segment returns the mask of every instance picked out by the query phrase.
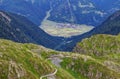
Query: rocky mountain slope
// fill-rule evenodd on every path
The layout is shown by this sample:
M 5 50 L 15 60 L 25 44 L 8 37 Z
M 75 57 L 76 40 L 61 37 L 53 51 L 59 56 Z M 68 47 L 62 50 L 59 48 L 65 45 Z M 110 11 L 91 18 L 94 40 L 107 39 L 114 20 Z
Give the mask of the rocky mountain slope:
M 113 15 L 112 15 L 99 26 L 96 28 L 95 28 L 88 33 L 90 34 L 110 34 L 115 35 L 119 34 L 120 30 L 120 11 L 115 12 Z
M 23 38 L 25 39 L 22 39 L 17 42 L 26 41 L 30 41 L 35 42 L 44 46 L 47 47 L 57 50 L 67 51 L 71 51 L 76 44 L 78 42 L 87 37 L 90 37 L 91 35 L 98 34 L 118 34 L 120 32 L 119 27 L 120 23 L 119 25 L 120 22 L 119 21 L 120 15 L 119 17 L 120 11 L 117 12 L 109 17 L 108 19 L 99 26 L 95 28 L 89 32 L 82 35 L 75 36 L 68 38 L 67 39 L 63 38 L 54 37 L 50 36 L 43 31 L 37 27 L 38 26 L 33 24 L 33 22 L 31 25 L 30 21 L 27 20 L 27 23 L 25 19 L 24 22 L 22 21 L 23 19 L 23 17 L 17 15 L 16 17 L 16 15 L 14 16 L 18 22 L 19 19 L 19 24 L 15 26 L 15 24 L 17 24 L 15 21 L 13 25 L 12 23 L 13 26 L 12 27 L 17 29 L 17 30 L 13 29 L 10 29 L 16 31 L 14 32 L 18 31 L 16 32 L 19 33 L 21 32 L 18 32 L 20 28 L 22 32 L 23 31 L 25 32 L 19 35 Z M 15 35 L 12 33 L 7 34 L 8 32 L 5 31 L 4 34 L 0 33 L 3 35 L 5 35 L 5 33 L 6 32 L 6 35 L 10 35 L 10 38 L 9 36 L 5 36 L 8 40 L 8 38 L 11 39 L 11 36 Z M 14 1 L 15 2 L 11 1 L 9 1 L 13 4 L 17 4 L 16 3 L 18 0 Z M 23 0 L 26 1 L 23 3 L 28 3 L 28 2 L 32 4 L 31 2 Z M 2 5 L 6 2 L 4 1 L 2 1 L 1 4 Z M 115 2 L 112 0 L 110 2 L 111 4 Z M 35 2 L 34 1 L 34 5 L 36 3 L 36 4 L 40 2 Z M 103 2 L 105 1 L 101 1 L 101 4 L 105 3 Z M 45 3 L 48 1 L 43 1 L 43 3 Z M 18 36 L 14 36 L 14 38 L 18 37 L 19 38 Z M 52 4 L 55 1 L 51 1 Z M 25 38 L 25 36 L 26 34 L 27 36 L 27 38 Z M 59 2 L 60 2 L 59 0 L 58 3 L 56 4 L 60 4 Z M 18 30 L 17 28 L 19 25 L 19 29 Z M 96 3 L 97 3 L 97 1 L 93 1 Z M 50 20 L 50 17 L 47 19 Z M 4 9 L 3 7 L 0 8 Z M 4 25 L 3 23 L 2 28 Z M 19 1 L 18 5 L 20 3 Z M 7 5 L 10 3 L 6 4 Z M 28 31 L 29 28 L 29 33 Z M 114 6 L 116 6 L 115 4 Z M 10 8 L 9 10 L 11 10 Z M 28 11 L 27 9 L 26 11 Z M 33 12 L 35 12 L 34 10 Z M 21 17 L 22 19 L 20 19 Z M 21 24 L 22 22 L 22 26 Z M 8 25 L 7 27 L 9 27 Z M 3 30 L 5 30 L 4 28 Z M 3 37 L 2 35 L 1 37 Z M 107 2 L 106 3 L 107 5 Z M 100 8 L 100 5 L 99 6 Z M 13 18 L 13 15 L 12 16 Z M 16 27 L 13 27 L 14 26 Z
M 15 1 L 11 0 L 1 0 L 0 3 L 0 10 L 2 10 L 10 12 L 17 14 L 22 15 L 26 17 L 38 26 L 39 26 L 41 22 L 44 18 L 46 15 L 46 11 L 49 10 L 49 5 L 48 1 L 50 0 L 13 0 Z
M 51 17 L 50 15 L 49 20 L 60 22 L 66 22 L 73 23 L 84 24 L 89 25 L 96 26 L 100 24 L 110 15 L 117 10 L 119 10 L 120 8 L 119 4 L 120 2 L 119 0 L 115 1 L 114 0 L 98 0 L 100 1 L 92 0 L 51 0 L 50 3 L 51 1 L 51 5 L 53 10 L 51 12 Z M 109 5 L 108 2 L 108 1 L 109 1 Z
M 119 0 L 113 1 L 115 0 L 98 0 L 100 1 L 92 0 L 18 0 L 20 1 L 16 0 L 12 1 L 13 0 L 1 0 L 0 5 L 0 9 L 3 10 L 11 12 L 18 14 L 24 15 L 25 16 L 38 25 L 41 23 L 45 16 L 47 16 L 46 13 L 51 9 L 50 15 L 48 19 L 49 20 L 56 22 L 60 22 L 65 23 L 63 22 L 79 24 L 84 24 L 89 25 L 96 26 L 100 24 L 110 15 L 114 12 L 120 9 L 120 4 L 119 6 L 120 1 Z
M 120 33 L 120 11 L 115 12 L 113 15 L 112 15 L 99 26 L 95 28 L 89 32 L 86 33 L 81 35 L 75 36 L 72 37 L 67 40 L 70 41 L 67 46 L 67 44 L 66 43 L 66 48 L 65 49 L 63 48 L 65 50 L 73 49 L 77 42 L 78 42 L 84 39 L 85 38 L 91 37 L 92 35 L 101 34 L 107 34 L 116 35 Z M 61 44 L 61 47 L 64 47 L 64 45 L 62 46 Z
M 47 34 L 42 30 L 39 28 L 34 24 L 28 20 L 24 17 L 19 15 L 3 12 L 1 10 L 1 16 L 0 14 L 1 19 L 0 24 L 1 22 L 0 30 L 1 34 L 0 32 L 0 37 L 3 38 L 13 40 L 19 42 L 30 42 L 40 44 L 46 47 L 51 48 L 56 50 L 65 51 L 71 51 L 76 44 L 78 42 L 85 38 L 89 37 L 95 34 L 118 34 L 120 32 L 119 28 L 120 24 L 119 25 L 120 21 L 119 22 L 120 15 L 120 11 L 117 12 L 112 15 L 104 22 L 98 27 L 95 28 L 89 32 L 82 35 L 70 37 L 71 38 L 64 38 L 51 36 Z
M 107 55 L 106 56 L 106 51 L 103 53 L 105 54 L 103 58 L 101 58 L 101 55 L 94 56 L 89 54 L 85 54 L 81 52 L 81 54 L 66 52 L 59 52 L 48 49 L 41 46 L 36 45 L 32 44 L 25 44 L 17 43 L 10 41 L 2 39 L 0 39 L 0 79 L 41 79 L 45 79 L 43 78 L 50 79 L 91 79 L 119 79 L 120 77 L 120 73 L 119 69 L 120 67 L 119 56 L 119 52 L 114 53 L 110 53 Z M 104 37 L 108 38 L 110 41 L 112 36 L 110 36 L 110 37 L 106 35 Z M 120 42 L 118 40 L 114 40 L 114 42 Z M 119 38 L 119 36 L 113 36 L 113 38 L 115 37 Z M 100 44 L 97 41 L 96 45 Z M 110 46 L 109 46 L 108 49 L 112 47 Z M 120 50 L 118 49 L 116 45 L 116 49 Z M 105 46 L 107 45 L 105 42 Z M 111 41 L 110 43 L 112 44 Z M 103 48 L 102 50 L 104 51 Z M 92 55 L 92 50 L 91 53 Z M 98 37 L 97 35 L 96 37 Z M 85 41 L 84 43 L 86 43 Z M 81 47 L 82 49 L 82 46 Z M 84 46 L 83 47 L 84 49 Z
M 23 42 L 21 43 L 29 42 L 43 45 L 43 46 L 54 49 L 58 44 L 62 42 L 64 38 L 59 37 L 55 37 L 51 36 L 50 35 L 46 33 L 38 27 L 33 23 L 27 19 L 23 16 L 22 16 L 15 14 L 5 12 L 1 11 L 0 12 L 0 38 L 2 38 L 12 40 L 18 42 Z
M 14 13 L 17 14 L 27 17 L 27 18 L 38 26 L 46 32 L 52 35 L 53 36 L 72 37 L 70 36 L 80 35 L 89 31 L 93 29 L 94 26 L 97 26 L 101 24 L 109 16 L 113 13 L 119 10 L 120 8 L 120 4 L 119 6 L 120 1 L 119 0 L 113 1 L 115 0 L 102 0 L 98 1 L 94 0 L 57 0 L 18 0 L 1 0 L 0 3 L 0 10 L 1 10 Z

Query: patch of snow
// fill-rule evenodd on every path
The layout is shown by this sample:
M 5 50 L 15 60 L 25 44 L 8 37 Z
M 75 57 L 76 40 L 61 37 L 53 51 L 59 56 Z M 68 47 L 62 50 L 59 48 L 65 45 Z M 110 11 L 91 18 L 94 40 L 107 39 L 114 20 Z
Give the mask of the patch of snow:
M 95 22 L 99 22 L 94 15 L 93 19 Z
M 104 15 L 108 14 L 102 11 L 94 10 L 84 10 L 83 9 L 82 14 L 85 14 L 94 13 L 101 16 L 102 17 L 104 17 Z
M 67 43 L 71 43 L 72 41 L 73 40 L 66 42 Z
M 79 0 L 78 6 L 81 8 L 95 8 L 95 6 L 91 3 L 84 5 L 86 4 L 82 4 Z
M 76 11 L 77 9 L 77 8 L 74 4 L 73 6 L 73 10 Z
M 102 17 L 107 13 L 100 11 L 96 11 L 94 12 Z
M 120 8 L 110 8 L 112 9 L 108 10 L 109 13 L 113 12 L 112 13 L 116 11 L 120 10 Z
M 82 14 L 86 14 L 91 13 L 91 11 L 85 10 L 84 11 L 83 9 Z
M 6 13 L 0 12 L 0 16 L 1 14 L 10 24 L 11 20 L 12 19 L 8 18 L 10 17 L 5 14 Z

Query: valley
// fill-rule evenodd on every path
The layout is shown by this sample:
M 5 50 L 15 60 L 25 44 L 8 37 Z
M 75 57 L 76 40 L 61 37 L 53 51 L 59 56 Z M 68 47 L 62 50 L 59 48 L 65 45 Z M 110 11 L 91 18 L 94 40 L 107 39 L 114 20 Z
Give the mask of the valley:
M 93 26 L 81 25 L 76 24 L 62 23 L 58 23 L 48 20 L 44 20 L 46 21 L 43 21 L 41 26 L 39 27 L 42 29 L 47 33 L 53 36 L 66 37 L 67 38 L 68 37 L 80 35 L 85 33 L 93 29 L 94 27 Z
M 69 37 L 77 35 L 80 35 L 89 31 L 93 29 L 95 27 L 93 26 L 82 25 L 76 24 L 72 23 L 74 24 L 68 23 L 58 23 L 54 21 L 48 20 L 48 19 L 51 15 L 51 13 L 53 9 L 51 5 L 52 5 L 50 2 L 50 9 L 47 13 L 46 11 L 46 16 L 43 20 L 40 26 L 39 27 L 45 31 L 47 33 L 53 36 L 65 37 Z M 70 12 L 71 16 L 70 16 L 73 21 L 74 19 L 73 18 L 73 14 L 70 8 Z M 70 4 L 69 0 L 68 1 L 69 9 L 71 5 Z
M 0 9 L 1 10 L 6 11 L 21 15 L 27 18 L 35 24 L 44 30 L 44 31 L 53 36 L 71 37 L 72 36 L 80 35 L 84 33 L 88 32 L 94 28 L 92 27 L 95 27 L 99 25 L 113 13 L 119 10 L 120 8 L 119 3 L 120 1 L 118 0 L 115 2 L 114 0 L 110 0 L 108 5 L 107 1 L 99 1 L 99 2 L 95 0 L 80 0 L 76 1 L 72 0 L 39 0 L 23 0 L 19 1 L 6 0 L 2 1 L 1 0 Z M 61 28 L 59 28 L 59 24 L 61 25 L 65 25 Z M 73 26 L 76 26 L 76 28 L 71 27 Z M 109 6 L 103 6 L 103 4 Z M 68 29 L 68 24 L 70 25 Z M 21 7 L 21 3 L 22 5 Z M 16 5 L 17 4 L 19 5 Z M 30 6 L 32 7 L 29 7 Z M 59 29 L 59 32 L 58 30 Z
M 62 0 L 0 0 L 0 79 L 120 79 L 120 4 L 120 0 Z

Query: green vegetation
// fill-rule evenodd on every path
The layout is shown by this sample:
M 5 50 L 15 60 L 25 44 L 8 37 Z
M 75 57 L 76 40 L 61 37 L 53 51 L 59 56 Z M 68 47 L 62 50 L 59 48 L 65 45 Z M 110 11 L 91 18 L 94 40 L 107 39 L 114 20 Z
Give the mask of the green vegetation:
M 25 44 L 15 43 L 10 41 L 4 40 L 0 40 L 0 79 L 38 79 L 43 75 L 49 74 L 53 72 L 54 72 L 55 68 L 55 66 L 54 66 L 39 55 L 35 53 L 34 53 L 29 49 L 35 49 L 40 48 L 40 46 L 35 45 L 31 44 Z M 70 73 L 68 73 L 63 70 L 59 69 L 59 70 L 56 76 L 57 79 L 63 79 L 61 78 L 70 79 L 74 79 L 73 77 L 68 74 Z M 41 46 L 41 53 L 43 51 Z M 63 75 L 64 74 L 66 75 Z
M 70 71 L 70 73 L 74 76 L 75 76 L 76 79 L 111 79 L 109 78 L 114 79 L 118 79 L 120 78 L 120 74 L 115 71 L 114 71 L 110 69 L 102 63 L 95 59 L 91 57 L 84 55 L 80 55 L 76 54 L 69 58 L 64 58 L 64 60 L 61 64 L 63 68 L 69 71 Z
M 107 74 L 113 73 L 115 74 L 112 74 L 112 76 L 118 74 L 120 74 L 120 69 L 119 71 L 120 65 L 120 60 L 119 62 L 120 58 L 120 35 L 116 36 L 110 35 L 104 35 L 100 34 L 102 35 L 95 35 L 90 38 L 85 39 L 81 42 L 77 44 L 78 45 L 74 48 L 74 52 L 79 53 L 84 55 L 88 55 L 92 57 L 93 59 L 94 57 L 94 60 L 102 64 L 97 65 L 100 67 L 94 66 L 92 67 L 97 67 L 98 70 L 101 66 L 101 69 L 99 70 L 105 70 L 103 71 Z M 114 79 L 119 79 L 120 77 L 118 77 Z M 105 79 L 107 78 L 103 78 L 101 79 Z M 102 68 L 102 66 L 103 66 L 105 67 Z M 106 67 L 107 69 L 103 68 Z M 110 70 L 107 70 L 108 68 Z
M 120 44 L 119 46 L 120 42 L 120 35 L 116 36 L 110 35 L 104 35 L 100 34 L 102 35 L 95 35 L 90 38 L 87 38 L 82 41 L 83 42 L 78 43 L 78 47 L 81 47 L 81 49 L 84 49 L 85 47 L 86 51 L 84 50 L 83 54 L 85 52 L 87 52 L 88 55 L 88 53 L 92 55 L 92 53 L 90 53 L 88 52 L 93 52 L 93 55 L 96 55 L 97 57 L 97 53 L 102 55 L 98 55 L 99 56 L 103 55 L 102 56 L 104 55 L 102 54 L 108 54 L 108 53 L 112 54 L 109 52 L 115 53 L 119 52 L 118 48 L 120 48 Z M 104 53 L 105 52 L 107 53 Z
M 53 21 L 47 20 L 45 19 L 42 23 L 42 25 L 40 27 L 47 33 L 53 36 L 58 36 L 62 37 L 60 36 L 65 37 L 69 37 L 77 35 L 80 35 L 91 30 L 92 28 L 93 30 L 93 26 L 81 25 L 76 25 L 78 24 L 74 25 L 76 24 L 64 23 L 57 23 Z
M 57 69 L 57 73 L 55 75 L 51 76 L 56 79 L 119 79 L 120 77 L 120 53 L 119 49 L 120 49 L 119 45 L 120 43 L 120 35 L 116 36 L 106 35 L 98 35 L 94 36 L 91 36 L 93 37 L 84 40 L 75 47 L 74 51 L 79 53 L 61 52 L 60 52 L 48 49 L 44 47 L 33 44 L 25 44 L 17 43 L 10 41 L 2 39 L 0 39 L 0 79 L 38 79 L 42 76 L 53 73 L 55 70 L 56 69 Z M 50 79 L 48 78 L 42 78 L 45 79 Z
M 85 39 L 81 42 L 77 44 L 78 45 L 74 48 L 74 52 L 77 52 L 81 54 L 90 55 L 90 56 L 103 59 L 104 58 L 117 58 L 118 57 L 119 59 L 120 53 L 120 35 L 116 36 L 110 35 L 95 35 L 90 38 Z

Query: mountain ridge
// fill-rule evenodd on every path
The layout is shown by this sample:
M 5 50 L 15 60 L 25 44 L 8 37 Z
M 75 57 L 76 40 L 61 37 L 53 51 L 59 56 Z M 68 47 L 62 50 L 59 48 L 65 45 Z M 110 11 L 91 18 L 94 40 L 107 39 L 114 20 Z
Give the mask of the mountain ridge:
M 35 1 L 29 0 L 23 0 L 19 1 L 17 0 L 13 2 L 12 0 L 4 0 L 0 5 L 0 9 L 3 10 L 10 12 L 12 12 L 18 14 L 25 15 L 25 17 L 26 17 L 37 25 L 39 26 L 46 15 L 47 11 L 49 11 L 50 7 L 54 8 L 53 9 L 51 13 L 50 12 L 51 16 L 47 19 L 49 20 L 57 22 L 67 23 L 82 24 L 90 25 L 94 26 L 98 26 L 102 22 L 110 15 L 114 12 L 120 9 L 120 6 L 118 5 L 120 2 L 119 0 L 116 1 L 116 2 L 113 0 L 109 0 L 109 4 L 108 5 L 108 1 L 104 1 L 100 0 L 99 2 L 95 0 L 80 0 L 76 1 L 72 0 L 65 0 L 67 1 L 61 0 L 50 0 L 52 1 L 46 0 L 33 0 Z M 109 6 L 105 6 L 104 8 L 103 4 Z M 22 5 L 22 6 L 20 5 L 21 3 Z M 52 6 L 49 5 L 51 4 Z M 44 11 L 43 9 L 44 7 Z M 23 8 L 24 7 L 26 8 Z M 20 9 L 17 9 L 18 8 Z
M 72 51 L 72 49 L 76 46 L 77 42 L 79 42 L 86 38 L 88 38 L 92 36 L 92 35 L 101 34 L 105 34 L 118 35 L 120 32 L 120 16 L 115 17 L 115 16 L 120 14 L 120 11 L 118 11 L 116 12 L 109 17 L 107 18 L 109 19 L 105 19 L 107 20 L 103 22 L 100 26 L 96 27 L 90 31 L 81 35 L 75 36 L 72 37 L 67 39 L 68 41 L 72 41 L 67 45 L 65 46 L 67 47 L 62 49 L 64 50 Z M 111 20 L 111 18 L 113 18 L 114 16 L 114 19 Z
M 66 38 L 58 37 L 50 36 L 50 35 L 46 33 L 41 29 L 38 27 L 33 23 L 27 19 L 23 16 L 18 15 L 14 14 L 8 13 L 2 11 L 0 12 L 8 16 L 11 20 L 11 21 L 12 22 L 8 23 L 3 15 L 0 15 L 1 18 L 0 19 L 1 20 L 0 23 L 0 37 L 3 38 L 9 39 L 17 42 L 24 42 L 22 43 L 29 42 L 39 44 L 40 44 L 46 47 L 54 49 L 59 43 L 63 42 L 64 41 L 62 40 Z

